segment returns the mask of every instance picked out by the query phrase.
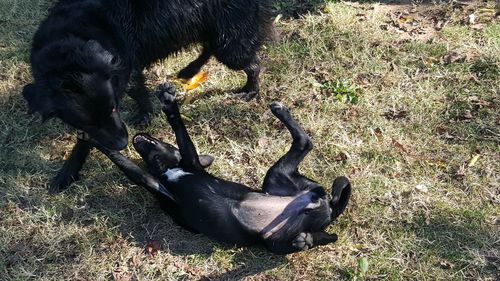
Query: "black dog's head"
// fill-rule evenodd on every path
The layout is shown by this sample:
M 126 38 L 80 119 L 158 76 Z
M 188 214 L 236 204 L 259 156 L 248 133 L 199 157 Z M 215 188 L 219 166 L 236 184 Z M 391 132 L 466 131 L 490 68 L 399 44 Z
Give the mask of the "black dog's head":
M 120 79 L 115 74 L 117 67 L 116 59 L 96 41 L 86 41 L 76 38 L 70 38 L 54 42 L 37 50 L 35 45 L 31 58 L 33 75 L 36 82 L 25 86 L 23 93 L 31 112 L 39 112 L 44 120 L 53 117 L 57 117 L 76 128 L 87 132 L 91 138 L 107 148 L 114 150 L 121 150 L 127 145 L 128 139 L 127 129 L 121 120 L 117 108 L 118 99 L 115 92 Z
M 316 187 L 308 190 L 299 195 L 296 200 L 299 199 L 304 201 L 305 206 L 303 207 L 303 211 L 298 214 L 303 225 L 306 230 L 313 232 L 317 232 L 323 230 L 331 221 L 331 215 L 332 211 L 330 203 L 324 189 L 319 185 Z
M 332 186 L 332 198 L 329 200 L 324 188 L 318 185 L 310 187 L 309 189 L 298 194 L 294 200 L 290 204 L 292 210 L 302 210 L 296 213 L 294 218 L 290 220 L 295 226 L 291 227 L 299 227 L 309 232 L 318 232 L 323 230 L 332 222 L 345 211 L 346 208 L 351 195 L 351 185 L 349 181 L 346 177 L 336 177 Z
M 165 172 L 167 169 L 179 166 L 180 162 L 182 158 L 178 149 L 171 145 L 144 133 L 139 133 L 134 136 L 133 141 L 133 146 L 140 155 L 147 165 L 148 169 L 154 176 L 158 176 Z M 199 160 L 202 167 L 207 167 L 211 165 L 214 159 L 212 156 L 204 155 L 199 155 Z

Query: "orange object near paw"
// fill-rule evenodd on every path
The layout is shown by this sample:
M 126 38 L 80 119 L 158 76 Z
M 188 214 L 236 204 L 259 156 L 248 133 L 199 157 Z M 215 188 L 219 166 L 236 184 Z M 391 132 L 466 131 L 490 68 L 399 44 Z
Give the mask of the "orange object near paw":
M 198 88 L 201 84 L 207 80 L 208 80 L 208 72 L 206 71 L 201 71 L 188 80 L 181 80 L 183 84 L 183 86 L 186 91 L 192 90 Z

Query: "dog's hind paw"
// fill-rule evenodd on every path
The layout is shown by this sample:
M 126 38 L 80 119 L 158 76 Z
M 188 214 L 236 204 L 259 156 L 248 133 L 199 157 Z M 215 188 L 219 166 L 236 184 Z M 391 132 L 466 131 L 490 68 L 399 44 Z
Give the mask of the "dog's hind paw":
M 312 237 L 311 233 L 305 233 L 303 232 L 296 236 L 294 240 L 292 242 L 292 246 L 300 250 L 307 250 L 313 247 L 313 235 Z
M 249 101 L 253 99 L 258 96 L 258 92 L 256 91 L 247 91 L 249 92 L 242 90 L 238 90 L 240 91 L 236 91 L 236 94 L 235 92 L 234 97 L 240 98 L 246 100 L 244 101 Z
M 288 108 L 284 106 L 281 102 L 275 101 L 274 101 L 269 105 L 271 110 L 274 113 L 272 114 L 278 115 L 283 113 L 287 113 L 289 112 Z

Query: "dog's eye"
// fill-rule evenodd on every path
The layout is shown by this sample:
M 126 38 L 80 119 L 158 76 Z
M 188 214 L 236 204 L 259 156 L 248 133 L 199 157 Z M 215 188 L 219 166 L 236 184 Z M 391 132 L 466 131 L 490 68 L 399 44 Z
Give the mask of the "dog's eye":
M 158 162 L 162 161 L 161 160 L 161 159 L 160 155 L 157 154 L 153 156 L 153 161 Z

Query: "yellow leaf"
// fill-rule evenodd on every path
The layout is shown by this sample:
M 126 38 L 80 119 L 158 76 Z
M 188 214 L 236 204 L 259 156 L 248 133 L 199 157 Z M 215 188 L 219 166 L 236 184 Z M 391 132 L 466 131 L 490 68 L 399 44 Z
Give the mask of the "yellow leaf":
M 438 61 L 438 59 L 434 57 L 429 57 L 422 59 L 424 60 L 424 64 L 428 67 L 433 67 Z
M 323 12 L 329 14 L 333 13 L 333 8 L 329 5 L 325 5 L 323 9 Z
M 405 17 L 401 17 L 400 20 L 402 23 L 406 23 L 413 22 L 415 20 L 414 17 L 410 16 L 403 16 Z
M 475 164 L 478 160 L 480 156 L 480 154 L 475 154 L 477 155 L 474 155 L 472 159 L 470 161 L 468 165 L 468 167 L 471 167 L 475 165 Z
M 198 88 L 201 84 L 207 80 L 208 80 L 208 72 L 206 71 L 201 71 L 190 79 L 186 81 L 185 80 L 181 80 L 182 83 L 183 81 L 183 86 L 186 91 L 192 90 Z

